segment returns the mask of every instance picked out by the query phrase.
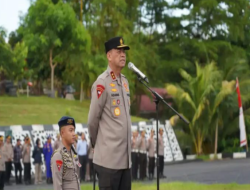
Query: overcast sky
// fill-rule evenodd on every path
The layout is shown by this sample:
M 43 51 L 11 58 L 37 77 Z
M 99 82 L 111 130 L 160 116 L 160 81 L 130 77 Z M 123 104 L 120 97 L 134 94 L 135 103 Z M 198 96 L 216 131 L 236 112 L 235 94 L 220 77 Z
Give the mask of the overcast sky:
M 23 14 L 27 13 L 27 11 L 30 5 L 30 0 L 0 0 L 0 26 L 4 27 L 6 29 L 8 34 L 12 31 L 16 30 L 19 26 L 19 17 L 22 13 Z

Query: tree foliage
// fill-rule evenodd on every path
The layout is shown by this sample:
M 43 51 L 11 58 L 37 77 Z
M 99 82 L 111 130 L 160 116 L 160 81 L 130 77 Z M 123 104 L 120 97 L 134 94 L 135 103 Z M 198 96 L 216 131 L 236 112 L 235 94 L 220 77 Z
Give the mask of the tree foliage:
M 83 53 L 84 51 L 89 52 L 90 46 L 90 41 L 88 33 L 84 28 L 78 21 L 75 16 L 75 14 L 71 6 L 60 1 L 54 4 L 51 0 L 40 0 L 33 3 L 29 9 L 28 13 L 24 19 L 22 26 L 22 34 L 24 35 L 24 39 L 29 47 L 30 53 L 37 54 L 41 54 L 39 58 L 49 65 L 51 69 L 51 91 L 54 92 L 54 73 L 55 69 L 58 64 L 65 64 L 70 61 L 72 56 Z

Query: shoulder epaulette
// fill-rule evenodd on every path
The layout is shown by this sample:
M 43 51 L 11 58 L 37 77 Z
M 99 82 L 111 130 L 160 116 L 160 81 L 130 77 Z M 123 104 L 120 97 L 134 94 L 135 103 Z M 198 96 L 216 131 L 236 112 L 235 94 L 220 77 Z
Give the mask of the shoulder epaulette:
M 54 151 L 51 157 L 51 159 L 54 155 L 54 154 L 58 152 L 58 149 Z

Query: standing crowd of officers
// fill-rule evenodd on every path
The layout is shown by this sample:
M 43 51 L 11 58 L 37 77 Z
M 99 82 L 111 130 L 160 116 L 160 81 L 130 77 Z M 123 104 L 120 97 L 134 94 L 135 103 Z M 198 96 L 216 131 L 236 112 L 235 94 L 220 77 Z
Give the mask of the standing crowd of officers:
M 54 151 L 58 149 L 61 145 L 60 135 L 58 135 L 53 147 L 51 141 L 51 136 L 47 136 L 47 141 L 42 148 L 41 145 L 40 138 L 36 139 L 35 146 L 32 153 L 31 150 L 31 144 L 30 139 L 27 135 L 24 140 L 24 142 L 22 145 L 20 139 L 17 139 L 15 147 L 11 144 L 11 136 L 7 136 L 4 144 L 4 137 L 0 134 L 0 190 L 3 190 L 5 185 L 11 185 L 10 180 L 11 172 L 14 168 L 15 174 L 15 184 L 24 184 L 28 185 L 32 183 L 31 176 L 31 164 L 35 165 L 35 184 L 42 184 L 42 170 L 41 170 L 43 163 L 42 154 L 44 155 L 44 159 L 46 174 L 46 180 L 48 184 L 53 184 L 50 161 L 51 163 L 51 157 Z M 81 167 L 81 181 L 92 181 L 94 173 L 93 170 L 93 150 L 91 146 L 87 145 L 84 133 L 82 133 L 82 139 L 78 141 L 78 136 L 76 136 L 74 146 L 79 152 L 80 162 L 83 167 Z M 86 152 L 82 153 L 84 148 L 80 146 L 84 141 L 86 144 Z M 85 179 L 87 169 L 88 162 L 89 164 L 89 177 Z M 31 158 L 34 158 L 33 163 L 32 162 Z M 22 177 L 22 172 L 23 174 L 23 180 Z
M 12 167 L 12 163 L 14 163 L 15 175 L 16 184 L 22 184 L 22 162 L 24 167 L 24 180 L 25 184 L 31 184 L 31 144 L 29 137 L 25 137 L 25 143 L 21 146 L 21 140 L 17 139 L 17 144 L 13 147 L 11 143 L 11 138 L 9 135 L 6 139 L 6 143 L 3 143 L 3 136 L 0 136 L 0 190 L 3 189 L 3 183 L 10 186 L 10 179 Z M 154 130 L 151 130 L 150 136 L 147 140 L 145 136 L 145 131 L 141 131 L 140 137 L 137 130 L 133 131 L 131 147 L 132 167 L 132 180 L 144 180 L 147 176 L 147 170 L 148 172 L 148 177 L 151 181 L 154 178 L 156 162 L 155 156 L 156 152 L 156 144 L 154 138 Z M 47 141 L 41 149 L 40 146 L 40 139 L 36 139 L 36 145 L 33 151 L 32 156 L 34 159 L 35 171 L 35 184 L 42 183 L 41 169 L 42 163 L 42 159 L 41 155 L 44 154 L 44 160 L 46 167 L 46 178 L 48 184 L 53 183 L 50 162 L 53 151 L 59 148 L 61 143 L 60 139 L 60 135 L 58 135 L 54 145 L 54 147 L 52 147 L 50 135 L 47 137 Z M 76 139 L 74 144 L 81 166 L 79 177 L 81 182 L 86 181 L 92 181 L 94 176 L 93 163 L 93 158 L 94 150 L 91 145 L 87 143 L 84 132 L 81 135 L 81 140 L 78 140 L 78 136 L 76 134 Z M 163 173 L 164 165 L 164 154 L 163 131 L 162 127 L 159 131 L 159 159 L 160 169 L 159 167 L 160 178 L 165 178 Z M 88 179 L 86 178 L 87 170 L 87 165 L 89 166 Z
M 150 133 L 150 137 L 147 139 L 145 136 L 145 130 L 141 131 L 140 137 L 137 130 L 133 131 L 132 140 L 131 147 L 132 145 L 131 155 L 132 153 L 131 159 L 132 157 L 132 179 L 135 180 L 139 180 L 137 179 L 143 180 L 148 177 L 149 180 L 153 180 L 154 178 L 155 169 L 156 163 L 156 143 L 154 137 L 154 133 L 156 132 L 152 129 Z M 158 149 L 159 157 L 159 177 L 162 178 L 166 178 L 166 177 L 163 172 L 164 170 L 164 149 L 163 134 L 163 130 L 161 127 L 159 130 L 159 140 L 158 138 L 159 145 Z M 139 172 L 139 177 L 138 174 L 138 170 Z M 147 175 L 148 172 L 148 176 Z

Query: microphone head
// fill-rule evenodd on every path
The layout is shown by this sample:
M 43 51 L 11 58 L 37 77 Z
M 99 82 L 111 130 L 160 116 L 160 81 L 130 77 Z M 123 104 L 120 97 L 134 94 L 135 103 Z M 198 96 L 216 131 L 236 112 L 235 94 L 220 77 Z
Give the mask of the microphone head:
M 128 68 L 131 69 L 133 69 L 131 68 L 135 65 L 133 63 L 129 62 L 128 64 Z

